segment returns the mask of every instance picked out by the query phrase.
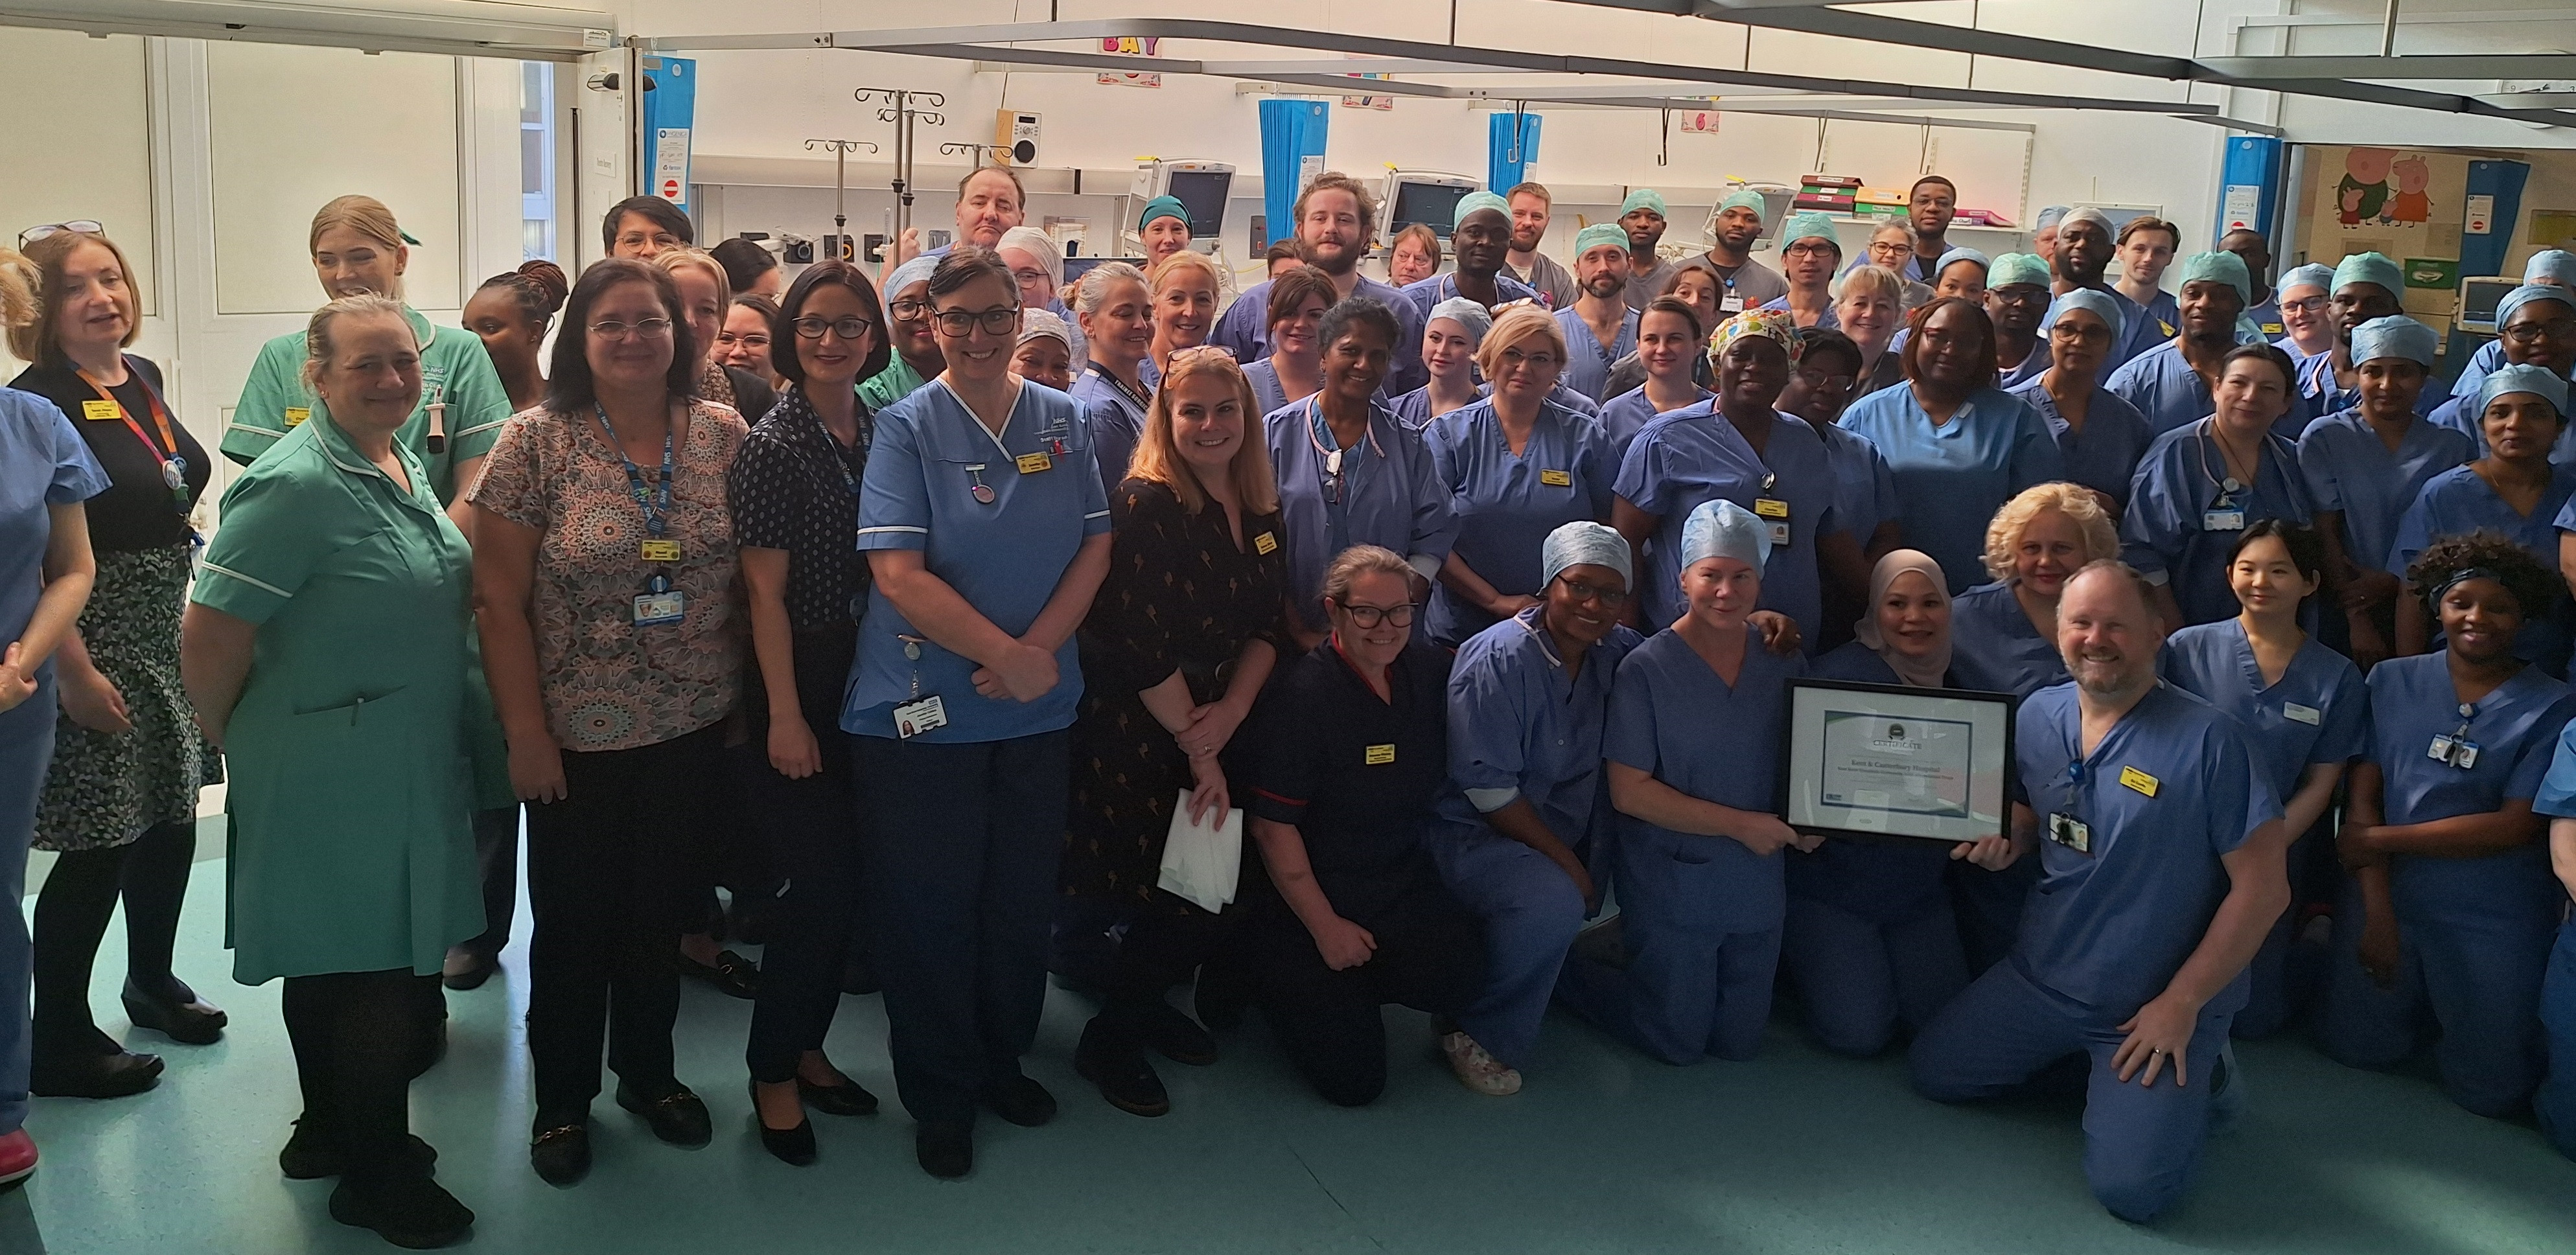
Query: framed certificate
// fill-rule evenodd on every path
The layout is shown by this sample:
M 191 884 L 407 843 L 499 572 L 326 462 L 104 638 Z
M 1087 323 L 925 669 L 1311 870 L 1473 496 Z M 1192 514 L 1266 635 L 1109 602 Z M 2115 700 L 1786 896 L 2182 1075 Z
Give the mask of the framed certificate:
M 2009 835 L 2015 699 L 2008 694 L 1805 679 L 1790 681 L 1789 752 L 1782 757 L 1784 820 L 1805 833 L 1960 842 Z

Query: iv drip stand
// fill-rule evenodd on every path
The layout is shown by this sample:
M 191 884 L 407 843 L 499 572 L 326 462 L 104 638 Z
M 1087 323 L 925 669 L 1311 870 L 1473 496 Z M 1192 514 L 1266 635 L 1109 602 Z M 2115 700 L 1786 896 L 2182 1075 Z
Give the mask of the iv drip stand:
M 877 110 L 877 119 L 895 125 L 894 177 L 890 186 L 897 199 L 892 247 L 899 249 L 901 239 L 910 226 L 911 208 L 914 198 L 912 179 L 914 167 L 914 123 L 924 120 L 935 126 L 946 124 L 944 115 L 934 110 L 946 107 L 943 93 L 900 89 L 865 88 L 854 90 L 854 100 L 867 103 L 871 96 L 883 97 L 888 106 Z M 929 110 L 915 108 L 915 101 L 927 103 Z
M 846 156 L 863 145 L 871 153 L 881 151 L 879 145 L 869 141 L 846 139 L 806 139 L 802 145 L 808 150 L 824 148 L 834 152 L 836 172 L 835 227 L 834 237 L 840 248 L 849 249 L 849 238 L 846 229 Z M 855 260 L 855 249 L 851 256 L 843 260 Z

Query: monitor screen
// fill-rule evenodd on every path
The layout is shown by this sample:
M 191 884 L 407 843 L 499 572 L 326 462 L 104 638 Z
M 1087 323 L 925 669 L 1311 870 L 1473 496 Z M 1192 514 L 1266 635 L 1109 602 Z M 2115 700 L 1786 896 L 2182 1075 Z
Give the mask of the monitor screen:
M 1438 238 L 1445 240 L 1450 237 L 1459 201 L 1476 190 L 1473 186 L 1456 186 L 1406 181 L 1400 183 L 1391 216 L 1390 236 L 1418 223 L 1429 226 Z
M 2473 277 L 2462 280 L 2461 305 L 2457 320 L 2461 324 L 2492 328 L 2495 321 L 2496 309 L 2502 298 L 2518 285 L 2518 280 L 2506 277 Z
M 1221 230 L 1232 177 L 1232 172 L 1175 170 L 1168 175 L 1168 194 L 1180 201 L 1187 211 L 1191 234 L 1196 239 L 1214 238 Z

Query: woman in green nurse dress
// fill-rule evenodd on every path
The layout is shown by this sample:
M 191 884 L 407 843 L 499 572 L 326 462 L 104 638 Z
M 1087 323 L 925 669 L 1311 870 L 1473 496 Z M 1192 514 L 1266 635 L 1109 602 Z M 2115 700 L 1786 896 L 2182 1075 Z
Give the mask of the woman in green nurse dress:
M 475 805 L 472 728 L 483 705 L 469 695 L 470 548 L 440 508 L 423 465 L 396 437 L 422 388 L 418 343 L 399 303 L 363 295 L 334 301 L 311 320 L 306 381 L 329 406 L 326 418 L 293 429 L 230 488 L 183 626 L 182 674 L 208 734 L 225 747 L 232 765 L 227 930 L 238 980 L 253 985 L 284 976 L 282 1008 L 298 1065 L 305 1111 L 279 1160 L 289 1177 L 341 1176 L 329 1212 L 408 1247 L 462 1237 L 473 1214 L 429 1178 L 429 1157 L 407 1130 L 407 1088 L 436 1015 L 421 983 L 437 981 L 448 946 L 480 931 L 482 912 L 469 816 Z

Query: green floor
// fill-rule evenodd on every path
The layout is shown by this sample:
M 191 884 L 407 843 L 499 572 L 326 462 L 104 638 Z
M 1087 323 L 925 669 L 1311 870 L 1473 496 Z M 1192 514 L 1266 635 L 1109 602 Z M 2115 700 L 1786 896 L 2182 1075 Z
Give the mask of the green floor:
M 2241 1130 L 2212 1144 L 2196 1190 L 2157 1228 L 2126 1226 L 2095 1207 L 2078 1172 L 2079 1131 L 2071 1104 L 1947 1110 L 1911 1095 L 1898 1058 L 1859 1064 L 1822 1056 L 1781 1025 L 1758 1062 L 1677 1069 L 1644 1059 L 1562 1016 L 1551 1022 L 1524 1094 L 1500 1101 L 1468 1093 L 1434 1062 L 1424 1017 L 1391 1010 L 1396 1072 L 1387 1097 L 1370 1110 L 1329 1109 L 1294 1082 L 1256 1016 L 1213 1069 L 1164 1066 L 1175 1113 L 1150 1122 L 1108 1108 L 1072 1074 L 1068 1059 L 1087 1010 L 1057 992 L 1030 1070 L 1065 1102 L 1054 1125 L 1029 1131 L 986 1120 L 973 1178 L 935 1183 L 912 1165 L 909 1124 L 894 1106 L 877 999 L 845 1000 L 832 1055 L 888 1102 L 889 1114 L 858 1121 L 817 1119 L 823 1162 L 793 1170 L 761 1154 L 750 1128 L 740 1055 L 750 1006 L 691 986 L 681 1014 L 680 1070 L 717 1113 L 715 1144 L 692 1152 L 663 1147 L 603 1097 L 595 1114 L 596 1171 L 570 1191 L 543 1186 L 528 1168 L 519 944 L 502 978 L 455 996 L 452 1055 L 414 1087 L 415 1129 L 441 1149 L 440 1179 L 481 1214 L 473 1247 L 498 1252 L 1177 1252 L 1901 1252 L 1906 1253 L 2205 1251 L 2431 1254 L 2576 1251 L 2576 1170 L 2529 1129 L 2465 1115 L 2421 1079 L 2348 1072 L 2292 1040 L 2255 1044 L 2241 1053 L 2253 1105 Z M 25 1188 L 0 1195 L 0 1255 L 391 1250 L 323 1214 L 329 1184 L 284 1182 L 273 1159 L 299 1103 L 272 986 L 235 987 L 220 940 L 222 863 L 200 864 L 179 969 L 234 1015 L 226 1042 L 196 1049 L 137 1034 L 170 1065 L 158 1091 L 121 1101 L 38 1100 L 31 1120 L 45 1166 Z M 122 956 L 114 935 L 98 971 L 102 1026 L 123 1032 L 114 997 Z

